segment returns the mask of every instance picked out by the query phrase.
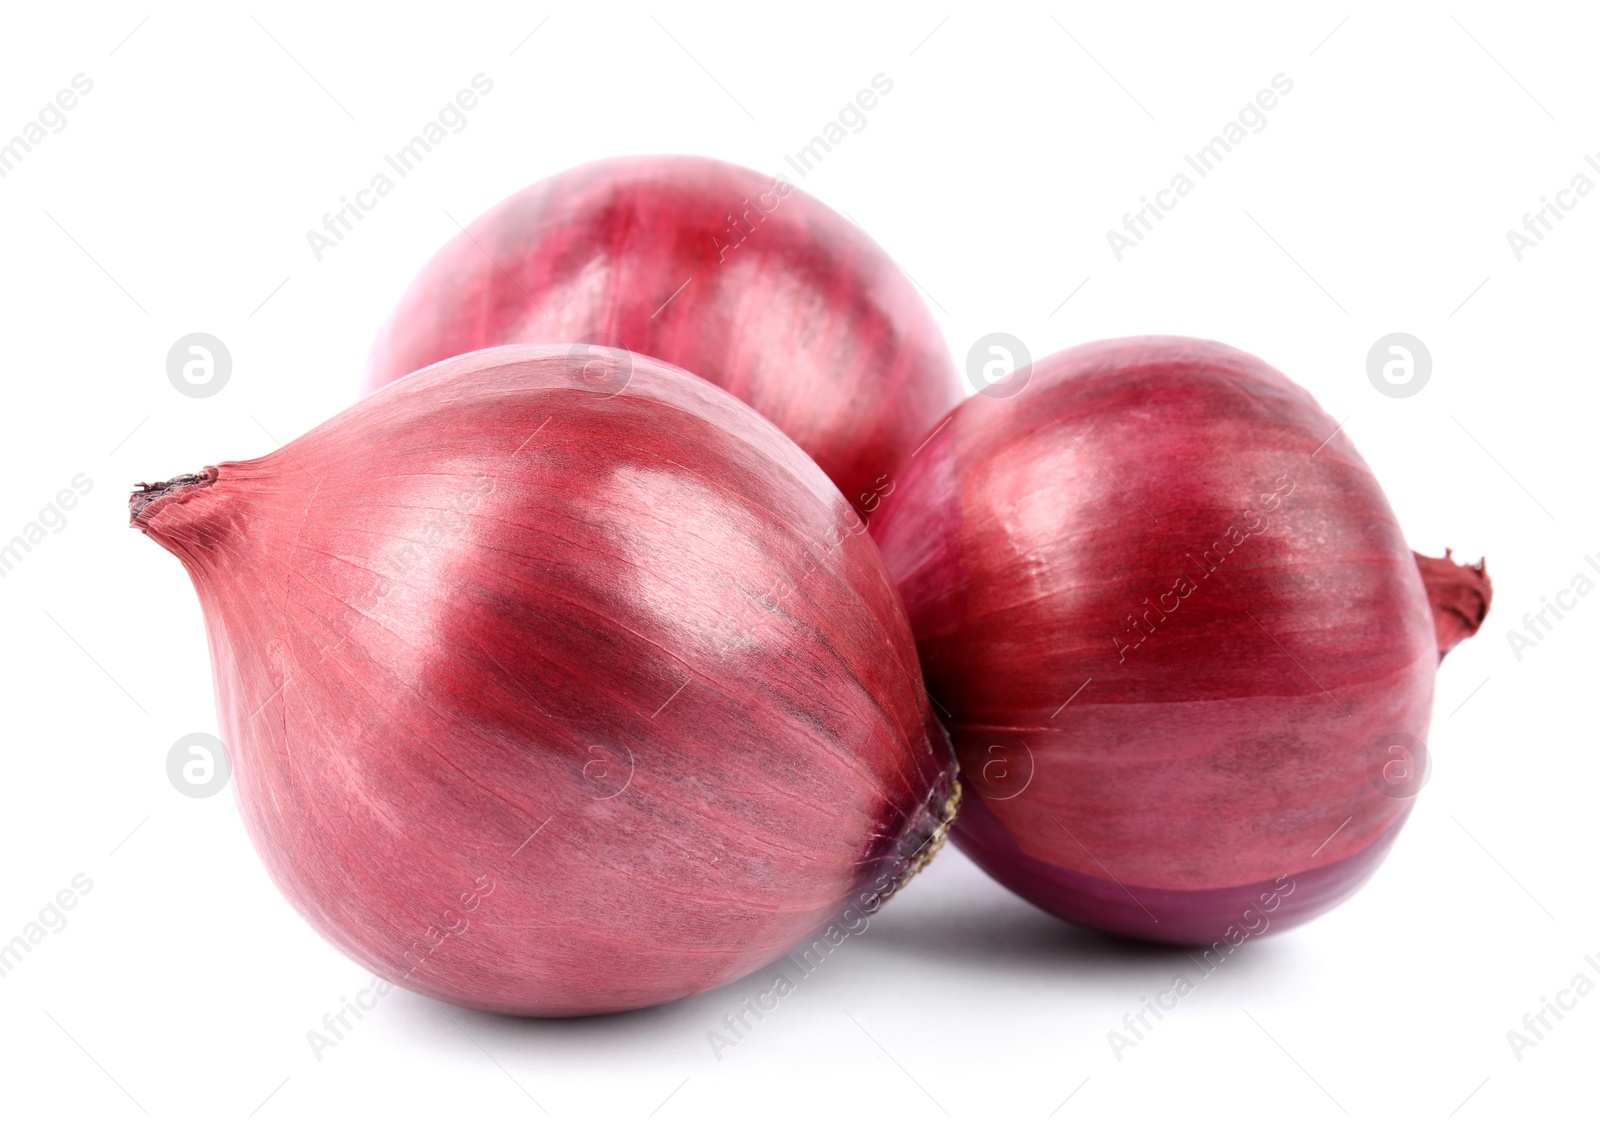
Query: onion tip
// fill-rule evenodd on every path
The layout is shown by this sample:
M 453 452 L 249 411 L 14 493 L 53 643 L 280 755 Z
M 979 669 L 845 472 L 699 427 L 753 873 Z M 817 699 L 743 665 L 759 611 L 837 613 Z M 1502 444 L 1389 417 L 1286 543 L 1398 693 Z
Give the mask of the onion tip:
M 208 465 L 201 472 L 178 475 L 169 480 L 150 483 L 140 482 L 135 485 L 136 490 L 129 497 L 130 527 L 141 530 L 146 530 L 150 517 L 146 512 L 154 505 L 169 498 L 180 498 L 199 486 L 214 482 L 217 476 L 217 468 Z
M 1432 610 L 1440 659 L 1461 641 L 1475 635 L 1486 617 L 1494 590 L 1483 559 L 1474 565 L 1455 563 L 1452 558 L 1452 551 L 1447 547 L 1444 556 L 1436 558 L 1414 552 Z

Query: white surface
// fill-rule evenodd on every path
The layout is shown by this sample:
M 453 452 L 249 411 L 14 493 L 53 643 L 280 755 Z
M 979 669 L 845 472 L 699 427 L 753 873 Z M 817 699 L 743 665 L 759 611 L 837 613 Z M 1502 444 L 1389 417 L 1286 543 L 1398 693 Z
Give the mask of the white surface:
M 1526 1126 L 1592 1111 L 1600 994 L 1589 996 L 1518 1062 L 1505 1038 L 1596 955 L 1594 675 L 1600 597 L 1588 597 L 1518 660 L 1505 634 L 1600 554 L 1594 505 L 1596 193 L 1518 262 L 1505 236 L 1600 150 L 1591 15 L 1574 7 L 1242 8 L 1225 17 L 1154 5 L 989 11 L 757 5 L 590 11 L 576 4 L 392 15 L 314 5 L 252 9 L 14 5 L 5 16 L 0 138 L 83 72 L 94 88 L 0 184 L 6 395 L 0 462 L 0 542 L 82 472 L 93 489 L 0 585 L 6 779 L 0 807 L 0 937 L 9 938 L 79 872 L 94 888 L 0 983 L 0 1121 L 9 1127 L 546 1125 L 654 1121 L 689 1126 L 927 1126 L 947 1119 L 1091 1124 L 1326 1125 L 1361 1122 Z M 1084 340 L 1151 331 L 1213 337 L 1257 353 L 1311 389 L 1376 469 L 1415 547 L 1488 556 L 1498 601 L 1486 631 L 1443 665 L 1433 737 L 1436 769 L 1388 865 L 1354 901 L 1310 926 L 1251 944 L 1118 1062 L 1105 1034 L 1190 964 L 1182 954 L 1119 948 L 1032 910 L 951 852 L 719 1062 L 705 1034 L 766 975 L 664 1009 L 558 1025 L 470 1015 L 397 991 L 319 1062 L 304 1036 L 368 979 L 300 922 L 264 877 L 229 798 L 188 799 L 166 781 L 165 755 L 179 735 L 216 729 L 199 609 L 177 561 L 124 526 L 130 484 L 268 451 L 349 403 L 373 333 L 413 272 L 462 223 L 522 185 L 581 161 L 626 152 L 703 152 L 773 173 L 877 73 L 895 88 L 801 185 L 862 223 L 930 294 L 955 356 L 992 330 L 1018 334 L 1038 357 Z M 349 237 L 316 262 L 304 235 L 478 72 L 494 91 Z M 1295 86 L 1252 134 L 1120 263 L 1105 236 L 1278 73 Z M 169 345 L 196 329 L 220 336 L 235 359 L 229 386 L 204 400 L 179 395 L 164 373 Z M 1399 329 L 1428 343 L 1436 368 L 1416 397 L 1380 396 L 1364 372 L 1371 343 Z

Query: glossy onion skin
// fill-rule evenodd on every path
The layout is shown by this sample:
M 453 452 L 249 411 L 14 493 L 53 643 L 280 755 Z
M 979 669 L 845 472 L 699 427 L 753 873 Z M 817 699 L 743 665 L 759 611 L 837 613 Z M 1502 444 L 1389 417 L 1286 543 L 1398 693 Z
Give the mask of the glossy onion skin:
M 355 960 L 394 983 L 467 1007 L 541 1017 L 601 1013 L 670 1001 L 737 978 L 781 956 L 865 891 L 869 911 L 933 839 L 955 780 L 953 753 L 926 703 L 908 623 L 878 553 L 853 510 L 810 459 L 752 410 L 706 382 L 653 360 L 608 350 L 577 363 L 562 349 L 510 346 L 451 360 L 387 387 L 273 454 L 142 491 L 132 500 L 133 524 L 183 559 L 204 607 L 222 727 L 244 821 L 273 878 L 306 920 Z
M 930 692 L 946 712 L 962 769 L 964 804 L 952 838 L 986 870 L 1029 900 L 1065 918 L 1126 936 L 1190 945 L 1226 944 L 1305 921 L 1348 897 L 1377 869 L 1409 811 L 1421 773 L 1437 663 L 1447 634 L 1436 634 L 1422 575 L 1378 484 L 1347 438 L 1308 393 L 1258 359 L 1215 342 L 1155 337 L 1092 343 L 1036 362 L 1027 385 L 1012 399 L 974 396 L 957 409 L 904 472 L 873 529 L 907 604 Z M 1395 753 L 1411 775 L 1383 777 Z
M 369 391 L 447 357 L 504 343 L 595 342 L 643 353 L 684 368 L 733 393 L 776 424 L 818 463 L 864 516 L 877 506 L 877 494 L 930 428 L 958 401 L 962 389 L 943 337 L 913 285 L 879 246 L 847 220 L 789 184 L 718 160 L 654 155 L 606 160 L 572 169 L 531 186 L 489 210 L 443 247 L 416 277 L 373 347 L 366 382 Z

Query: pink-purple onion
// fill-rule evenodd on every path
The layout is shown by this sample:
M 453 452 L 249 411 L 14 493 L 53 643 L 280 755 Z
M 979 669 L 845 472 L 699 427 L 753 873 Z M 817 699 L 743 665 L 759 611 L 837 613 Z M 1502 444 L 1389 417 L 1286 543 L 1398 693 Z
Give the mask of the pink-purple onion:
M 902 605 L 860 518 L 812 461 L 757 413 L 709 383 L 650 359 L 604 349 L 575 360 L 568 349 L 508 346 L 453 359 L 388 386 L 273 454 L 142 487 L 131 499 L 132 525 L 175 554 L 190 573 L 206 617 L 221 725 L 246 826 L 272 877 L 299 912 L 334 945 L 384 979 L 457 1004 L 523 1015 L 590 1014 L 660 1003 L 731 981 L 776 959 L 838 915 L 870 912 L 937 848 L 957 799 L 949 742 L 930 715 Z
M 940 331 L 912 283 L 877 244 L 850 222 L 786 181 L 705 157 L 648 156 L 611 159 L 564 171 L 503 200 L 450 240 L 417 275 L 373 347 L 365 387 L 375 389 L 432 363 L 480 348 L 509 343 L 591 343 L 624 348 L 672 363 L 729 390 L 773 422 L 817 462 L 864 516 L 874 510 L 893 473 L 961 394 L 960 383 Z
M 1490 586 L 1483 570 L 1413 555 L 1378 484 L 1346 435 L 1306 392 L 1258 359 L 1217 343 L 1180 338 L 1141 338 L 1093 343 L 1035 362 L 1015 397 L 974 396 L 953 412 L 901 474 L 873 529 L 908 607 L 930 693 L 946 714 L 967 790 L 954 840 L 989 873 L 1038 905 L 1074 921 L 1141 939 L 1205 945 L 1287 927 L 1326 911 L 1365 883 L 1390 849 L 1421 785 L 1437 664 L 1446 648 L 1475 631 L 1487 610 Z

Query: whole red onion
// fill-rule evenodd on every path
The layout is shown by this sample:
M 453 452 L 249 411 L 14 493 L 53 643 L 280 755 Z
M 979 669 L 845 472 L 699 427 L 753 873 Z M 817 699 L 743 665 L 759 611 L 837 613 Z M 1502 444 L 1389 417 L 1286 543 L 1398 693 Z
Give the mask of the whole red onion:
M 863 515 L 875 509 L 891 475 L 960 395 L 961 387 L 942 336 L 914 286 L 879 247 L 855 226 L 786 181 L 706 158 L 656 156 L 605 160 L 572 169 L 529 187 L 492 208 L 444 246 L 417 276 L 374 345 L 365 386 L 371 390 L 447 357 L 499 344 L 593 342 L 630 349 L 676 364 L 734 393 L 775 423 L 818 463 Z
M 997 880 L 1062 917 L 1132 937 L 1189 944 L 1230 943 L 1310 919 L 1353 893 L 1382 862 L 1420 787 L 1437 662 L 1445 649 L 1478 628 L 1490 597 L 1486 575 L 1444 560 L 1424 560 L 1428 586 L 1376 481 L 1347 438 L 1306 392 L 1256 358 L 1219 344 L 1173 337 L 1096 342 L 1035 363 L 1014 398 L 975 396 L 956 409 L 906 470 L 873 529 L 908 607 L 931 695 L 948 712 L 966 791 L 956 842 Z
M 132 523 L 183 560 L 204 607 L 221 722 L 247 827 L 272 876 L 302 915 L 349 956 L 390 981 L 466 1006 L 528 1015 L 583 1015 L 660 1003 L 735 979 L 783 954 L 852 900 L 869 910 L 936 849 L 955 802 L 954 756 L 928 708 L 904 611 L 862 522 L 812 461 L 770 424 L 728 394 L 670 366 L 615 350 L 573 359 L 567 350 L 516 345 L 453 359 L 384 389 L 271 455 L 144 487 L 131 498 Z

